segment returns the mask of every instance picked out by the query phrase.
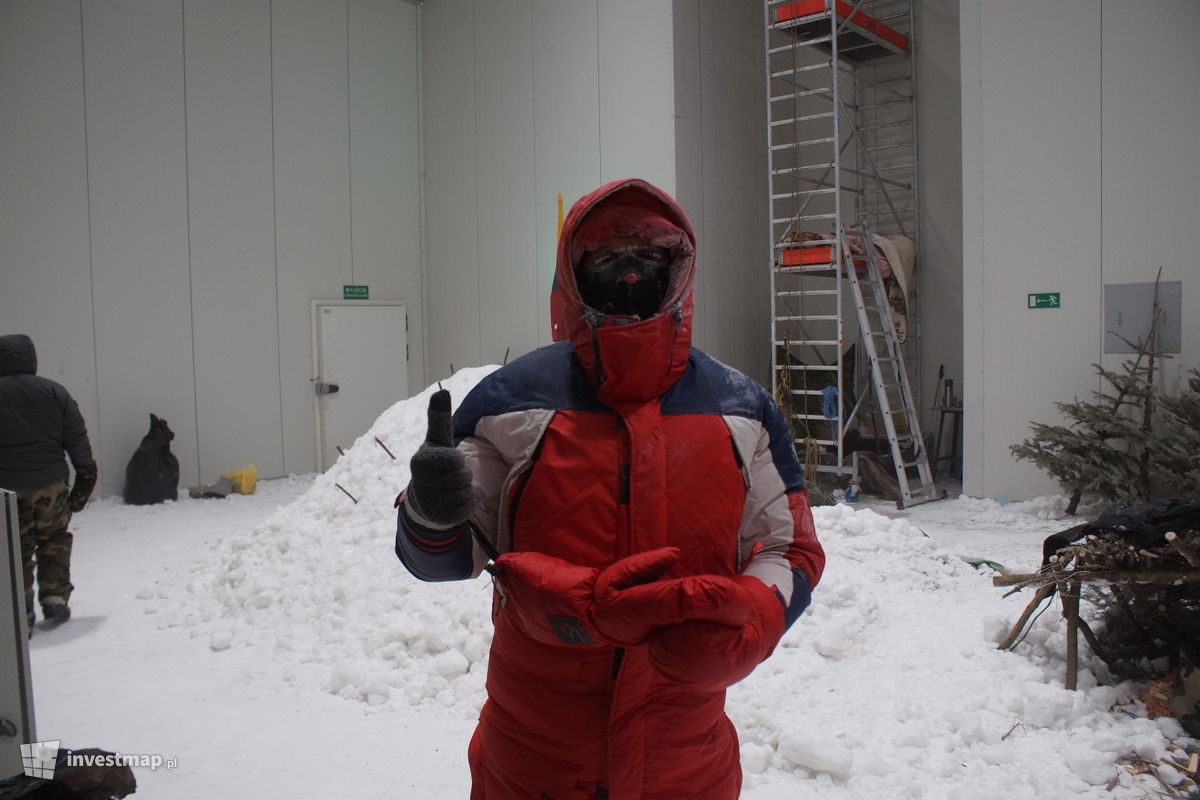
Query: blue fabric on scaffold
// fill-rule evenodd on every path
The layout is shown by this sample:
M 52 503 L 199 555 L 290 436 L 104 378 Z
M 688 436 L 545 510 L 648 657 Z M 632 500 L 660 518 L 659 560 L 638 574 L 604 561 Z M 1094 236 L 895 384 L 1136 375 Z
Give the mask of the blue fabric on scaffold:
M 821 395 L 821 406 L 824 417 L 831 422 L 837 419 L 838 413 L 838 387 L 834 384 L 823 389 Z

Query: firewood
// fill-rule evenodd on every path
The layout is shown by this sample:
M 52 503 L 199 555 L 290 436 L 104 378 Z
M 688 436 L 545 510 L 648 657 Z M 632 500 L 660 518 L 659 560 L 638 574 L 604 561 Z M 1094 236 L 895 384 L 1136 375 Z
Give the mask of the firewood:
M 1200 582 L 1200 569 L 1154 570 L 1080 570 L 1071 571 L 1071 578 L 1086 582 L 1101 583 L 1175 584 L 1183 583 Z M 1055 582 L 1055 577 L 1049 574 L 1034 573 L 993 576 L 993 586 L 1038 585 Z
M 1168 532 L 1165 536 L 1168 543 L 1187 561 L 1189 565 L 1195 568 L 1200 568 L 1200 556 L 1174 532 Z

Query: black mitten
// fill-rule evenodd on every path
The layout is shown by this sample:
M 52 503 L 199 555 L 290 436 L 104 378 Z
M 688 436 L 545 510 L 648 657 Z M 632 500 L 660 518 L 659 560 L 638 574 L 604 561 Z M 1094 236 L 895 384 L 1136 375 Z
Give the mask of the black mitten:
M 450 393 L 440 389 L 431 396 L 428 412 L 428 428 L 426 440 L 410 460 L 411 479 L 405 496 L 406 503 L 418 522 L 439 527 L 452 527 L 465 521 L 479 502 L 479 493 L 472 485 L 472 475 L 462 454 L 455 448 L 453 440 Z
M 68 496 L 67 503 L 69 509 L 73 514 L 83 510 L 87 503 L 97 482 L 98 472 L 96 465 L 87 466 L 77 468 L 74 485 Z

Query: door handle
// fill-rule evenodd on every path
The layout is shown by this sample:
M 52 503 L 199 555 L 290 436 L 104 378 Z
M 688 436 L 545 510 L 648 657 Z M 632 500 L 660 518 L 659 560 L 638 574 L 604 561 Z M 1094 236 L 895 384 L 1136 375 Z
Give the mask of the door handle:
M 318 382 L 316 385 L 316 394 L 321 395 L 337 394 L 340 388 L 338 384 Z

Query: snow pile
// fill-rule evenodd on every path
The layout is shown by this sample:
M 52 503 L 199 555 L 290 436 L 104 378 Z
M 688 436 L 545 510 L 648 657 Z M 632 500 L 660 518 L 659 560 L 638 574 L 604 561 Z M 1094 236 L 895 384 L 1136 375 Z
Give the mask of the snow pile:
M 747 680 L 730 691 L 729 709 L 741 735 L 748 786 L 766 788 L 780 781 L 777 771 L 806 773 L 829 791 L 821 797 L 1007 798 L 1072 796 L 1106 784 L 1117 775 L 1116 759 L 1132 752 L 1156 762 L 1180 731 L 1174 721 L 1154 721 L 1112 711 L 1115 705 L 1132 701 L 1133 686 L 1101 687 L 1087 667 L 1081 672 L 1079 693 L 1062 689 L 1064 638 L 1057 616 L 1043 616 L 1018 654 L 998 652 L 994 646 L 1028 599 L 1021 595 L 1003 600 L 985 572 L 980 572 L 907 522 L 843 505 L 815 509 L 816 524 L 830 559 L 809 611 L 786 635 L 774 655 Z M 988 511 L 979 501 L 966 501 L 956 513 Z M 1042 505 L 1033 503 L 1024 513 L 1037 514 Z
M 1181 733 L 1174 721 L 1153 721 L 1116 710 L 1134 701 L 1133 686 L 1101 687 L 1086 658 L 1077 693 L 1062 688 L 1064 641 L 1061 622 L 1053 612 L 1040 618 L 1016 654 L 994 649 L 1028 599 L 1024 594 L 1005 599 L 983 572 L 906 520 L 843 505 L 815 509 L 816 526 L 830 558 L 812 607 L 783 639 L 772 658 L 730 692 L 728 708 L 740 732 L 747 789 L 756 798 L 793 797 L 801 780 L 807 793 L 824 798 L 1021 798 L 1108 795 L 1103 786 L 1117 775 L 1116 760 L 1132 752 L 1155 763 Z M 408 459 L 423 440 L 430 389 L 391 408 L 309 491 L 243 536 L 224 540 L 160 608 L 160 625 L 187 628 L 216 651 L 250 647 L 272 663 L 265 676 L 379 706 L 440 708 L 459 719 L 471 719 L 480 709 L 490 634 L 490 580 L 425 585 L 410 577 L 394 556 L 394 497 L 408 482 Z M 1044 533 L 1061 511 L 1059 497 L 1019 504 L 965 499 L 923 506 L 913 519 L 979 534 L 1015 529 Z M 445 383 L 456 403 L 495 366 L 461 371 Z M 1132 778 L 1123 773 L 1113 797 L 1133 796 Z M 393 462 L 375 436 L 396 454 Z
M 490 640 L 490 584 L 485 580 L 439 585 L 424 584 L 410 577 L 393 553 L 397 517 L 392 503 L 409 480 L 409 460 L 426 435 L 428 402 L 437 385 L 392 406 L 308 491 L 242 536 L 220 541 L 211 556 L 194 565 L 189 580 L 164 606 L 159 627 L 188 627 L 194 636 L 206 636 L 213 651 L 249 646 L 270 648 L 272 660 L 285 665 L 283 679 L 303 685 L 321 685 L 340 695 L 378 705 L 392 699 L 411 705 L 436 704 L 474 715 L 482 701 L 485 656 Z M 474 385 L 497 366 L 463 369 L 442 383 L 456 406 Z

